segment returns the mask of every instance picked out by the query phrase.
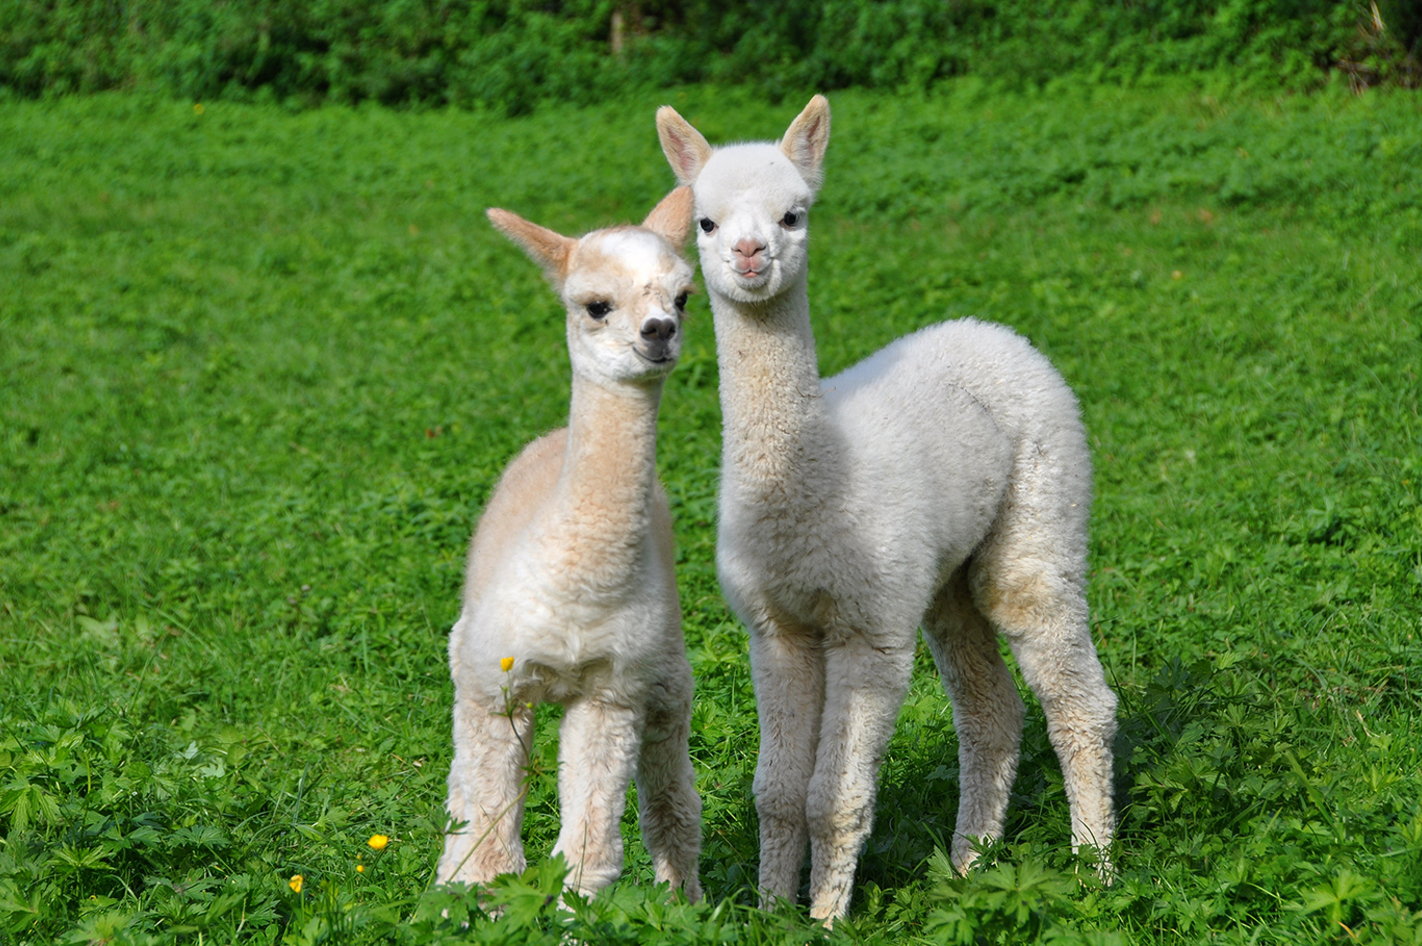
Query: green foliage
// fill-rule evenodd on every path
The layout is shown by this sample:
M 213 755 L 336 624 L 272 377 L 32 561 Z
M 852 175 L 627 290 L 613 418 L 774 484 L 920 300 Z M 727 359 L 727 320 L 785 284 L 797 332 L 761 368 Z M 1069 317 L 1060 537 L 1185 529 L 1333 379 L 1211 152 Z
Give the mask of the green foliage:
M 672 183 L 650 121 L 663 92 L 510 120 L 458 110 L 287 109 L 218 101 L 203 109 L 120 94 L 0 105 L 0 824 L 0 943 L 248 942 L 947 943 L 1418 942 L 1422 937 L 1422 639 L 1422 430 L 1418 369 L 1422 361 L 1422 115 L 1406 93 L 1353 96 L 1341 81 L 1313 96 L 1261 97 L 1215 75 L 1127 88 L 1058 82 L 1012 94 L 969 75 L 922 94 L 839 93 L 826 187 L 814 210 L 813 306 L 823 370 L 837 371 L 914 327 L 967 314 L 1011 324 L 1054 358 L 1080 397 L 1097 464 L 1090 595 L 1099 647 L 1121 701 L 1117 785 L 1122 821 L 1111 887 L 1072 857 L 1061 776 L 1033 700 L 1005 838 L 963 879 L 943 863 L 957 801 L 956 745 L 948 705 L 925 652 L 883 766 L 879 807 L 848 920 L 825 933 L 796 911 L 752 908 L 758 842 L 750 787 L 758 738 L 743 635 L 720 599 L 713 562 L 719 420 L 714 345 L 704 302 L 693 301 L 686 351 L 664 397 L 658 460 L 677 518 L 680 592 L 697 687 L 692 746 L 705 808 L 704 904 L 688 905 L 657 888 L 629 812 L 626 879 L 592 903 L 557 899 L 556 710 L 541 713 L 525 828 L 532 867 L 481 892 L 429 889 L 443 823 L 451 696 L 443 638 L 457 611 L 465 543 L 494 478 L 522 443 L 564 420 L 568 378 L 559 311 L 537 271 L 482 218 L 496 204 L 569 233 L 642 216 Z M 713 140 L 778 135 L 794 110 L 743 88 L 705 88 L 669 96 Z
M 1076 886 L 1071 877 L 1046 869 L 1036 861 L 1026 860 L 1020 866 L 997 864 L 974 876 L 974 882 L 964 890 L 956 890 L 951 879 L 953 872 L 945 854 L 940 850 L 929 861 L 929 874 L 940 883 L 935 893 L 946 905 L 931 912 L 925 924 L 927 934 L 944 943 L 959 943 L 970 946 L 979 942 L 1011 942 L 1026 937 L 1031 941 L 1040 940 L 1048 928 L 1051 907 L 1065 901 Z
M 924 3 L 913 0 L 791 0 L 770 4 L 752 0 L 650 0 L 643 2 L 496 0 L 464 4 L 441 0 L 315 0 L 309 3 L 275 0 L 8 0 L 0 6 L 0 86 L 23 96 L 130 87 L 193 100 L 253 98 L 298 104 L 365 101 L 489 108 L 507 115 L 524 114 L 541 102 L 592 104 L 625 91 L 703 81 L 750 84 L 777 100 L 793 90 L 859 87 L 924 90 L 950 76 L 971 73 L 1012 89 L 1041 84 L 1071 73 L 1129 83 L 1156 74 L 1186 74 L 1225 67 L 1260 87 L 1317 86 L 1328 69 L 1339 66 L 1357 81 L 1417 83 L 1416 47 L 1422 24 L 1406 2 L 1387 0 L 1380 15 L 1353 0 L 1175 0 L 1104 4 L 1084 0 Z M 612 52 L 613 17 L 621 17 L 625 42 Z

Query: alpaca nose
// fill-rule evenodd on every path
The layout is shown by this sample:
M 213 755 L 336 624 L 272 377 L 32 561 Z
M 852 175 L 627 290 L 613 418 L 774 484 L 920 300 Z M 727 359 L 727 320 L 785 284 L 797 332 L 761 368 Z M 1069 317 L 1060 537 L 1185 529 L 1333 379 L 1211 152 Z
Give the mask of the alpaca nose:
M 743 238 L 736 243 L 734 247 L 735 253 L 750 260 L 765 250 L 765 244 L 749 238 Z
M 642 339 L 642 354 L 653 362 L 668 362 L 674 355 L 673 339 L 677 331 L 677 325 L 674 319 L 663 317 L 650 317 L 643 322 L 640 332 Z
M 649 341 L 665 342 L 676 335 L 677 326 L 674 320 L 668 318 L 654 317 L 646 320 L 641 327 L 641 334 L 643 338 Z

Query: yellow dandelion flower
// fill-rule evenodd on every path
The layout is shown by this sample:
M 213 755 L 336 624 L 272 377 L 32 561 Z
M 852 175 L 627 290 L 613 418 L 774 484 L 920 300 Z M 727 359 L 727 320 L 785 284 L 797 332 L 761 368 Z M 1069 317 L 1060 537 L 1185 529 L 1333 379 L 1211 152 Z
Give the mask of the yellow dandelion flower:
M 303 888 L 304 879 L 302 875 L 296 874 L 291 877 L 288 884 L 292 891 L 299 894 Z
M 501 669 L 505 672 L 510 671 L 514 665 L 515 661 L 515 657 L 509 656 L 501 659 L 500 663 Z
M 365 867 L 362 863 L 362 865 L 357 865 L 356 868 L 357 873 L 362 873 L 365 871 Z
M 383 851 L 387 846 L 389 842 L 388 836 L 381 834 L 375 834 L 368 840 L 368 846 L 377 851 Z

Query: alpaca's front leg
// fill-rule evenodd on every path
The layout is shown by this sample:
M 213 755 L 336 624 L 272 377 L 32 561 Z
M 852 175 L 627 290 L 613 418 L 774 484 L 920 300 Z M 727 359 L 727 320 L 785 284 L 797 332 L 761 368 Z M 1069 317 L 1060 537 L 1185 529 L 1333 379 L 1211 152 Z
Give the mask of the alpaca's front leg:
M 812 854 L 811 917 L 830 921 L 847 913 L 859 853 L 872 827 L 878 772 L 910 680 L 914 639 L 910 630 L 902 640 L 870 642 L 861 636 L 827 642 L 825 650 L 825 699 L 815 770 L 808 789 L 807 812 Z
M 820 639 L 806 629 L 781 627 L 769 623 L 751 629 L 750 656 L 761 736 L 754 787 L 760 834 L 760 884 L 763 906 L 769 906 L 775 897 L 793 900 L 798 892 L 799 878 L 807 841 L 806 807 L 809 785 L 814 769 L 824 691 L 824 667 Z
M 677 665 L 664 671 L 648 710 L 636 776 L 643 839 L 652 860 L 657 881 L 683 888 L 689 901 L 701 899 L 699 876 L 702 803 L 695 786 L 695 776 L 688 750 L 692 689 L 691 669 L 682 653 L 676 654 Z
M 571 870 L 567 884 L 585 895 L 594 893 L 617 878 L 624 862 L 620 823 L 634 771 L 640 739 L 639 713 L 632 708 L 590 698 L 569 705 L 560 730 L 559 786 L 561 830 L 554 852 L 564 854 Z
M 470 700 L 456 698 L 454 713 L 455 754 L 449 778 L 448 812 L 454 821 L 464 823 L 446 836 L 444 850 L 437 868 L 437 882 L 483 883 L 502 873 L 522 871 L 526 864 L 520 833 L 526 791 L 524 783 L 534 727 L 533 712 L 524 708 L 512 713 L 494 713 Z

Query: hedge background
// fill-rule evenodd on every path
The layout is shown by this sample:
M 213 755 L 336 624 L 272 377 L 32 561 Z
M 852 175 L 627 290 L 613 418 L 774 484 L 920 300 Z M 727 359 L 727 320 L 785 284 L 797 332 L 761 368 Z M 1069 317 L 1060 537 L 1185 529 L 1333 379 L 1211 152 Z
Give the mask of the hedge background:
M 629 88 L 709 81 L 722 84 L 757 83 L 769 96 L 850 87 L 925 88 L 946 77 L 972 72 L 1017 88 L 1073 72 L 1124 83 L 1155 75 L 1226 67 L 1250 83 L 1305 88 L 1340 70 L 1355 84 L 1418 84 L 1422 7 L 1410 0 L 904 0 L 316 0 L 0 0 L 0 95 L 27 97 L 125 88 L 196 100 L 219 97 L 276 101 L 300 108 L 328 101 L 487 108 L 513 116 L 550 100 L 588 103 Z

